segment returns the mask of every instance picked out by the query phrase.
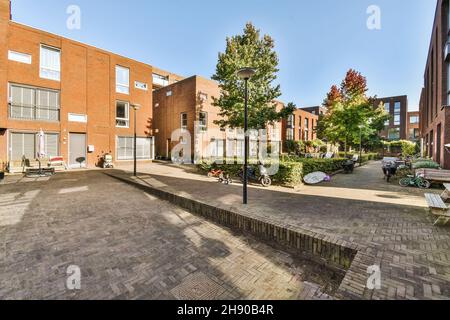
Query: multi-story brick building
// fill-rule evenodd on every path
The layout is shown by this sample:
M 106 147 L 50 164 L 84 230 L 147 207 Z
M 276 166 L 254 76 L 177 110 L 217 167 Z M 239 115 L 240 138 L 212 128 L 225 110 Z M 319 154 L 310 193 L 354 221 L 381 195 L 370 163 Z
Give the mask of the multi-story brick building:
M 304 109 L 297 109 L 289 118 L 282 121 L 283 125 L 282 128 L 282 141 L 311 141 L 316 139 L 317 137 L 315 130 L 316 129 L 319 118 L 318 114 L 313 114 L 309 112 Z
M 400 96 L 380 98 L 376 99 L 374 103 L 377 108 L 383 102 L 386 111 L 392 116 L 386 123 L 386 127 L 380 134 L 381 138 L 392 141 L 399 140 L 408 140 L 408 127 L 407 123 L 408 105 L 408 99 L 406 95 Z
M 407 125 L 408 131 L 407 129 L 408 135 L 408 140 L 416 142 L 420 140 L 420 115 L 419 111 L 415 111 L 411 112 L 408 112 L 407 121 Z
M 450 169 L 450 155 L 445 146 L 450 143 L 450 83 L 449 79 L 450 73 L 450 56 L 449 33 L 450 29 L 449 22 L 450 17 L 448 0 L 438 0 L 437 4 L 430 45 L 424 75 L 424 87 L 421 93 L 420 108 L 420 129 L 423 142 L 424 154 L 432 158 L 446 169 Z
M 191 158 L 200 157 L 225 157 L 244 156 L 244 136 L 239 134 L 237 130 L 223 130 L 214 122 L 221 119 L 218 108 L 213 105 L 213 97 L 220 98 L 220 88 L 215 81 L 198 76 L 194 76 L 176 82 L 153 92 L 154 122 L 156 145 L 156 157 L 170 159 L 172 150 L 180 143 L 179 139 L 180 133 L 190 133 L 186 137 L 190 141 L 182 141 L 182 143 L 190 143 L 191 151 Z M 268 136 L 272 135 L 274 128 L 281 132 L 281 122 L 268 127 Z M 277 106 L 279 111 L 284 105 L 278 101 Z M 251 142 L 250 152 L 255 144 Z M 175 140 L 171 136 L 175 132 Z M 197 123 L 197 131 L 195 128 Z
M 138 132 L 137 149 L 137 157 L 141 160 L 151 160 L 154 156 L 152 88 L 162 86 L 182 78 L 149 65 L 43 31 L 11 21 L 11 5 L 9 0 L 0 0 L 0 162 L 20 165 L 22 158 L 32 159 L 36 157 L 38 146 L 36 135 L 42 129 L 45 133 L 45 148 L 47 157 L 62 156 L 70 167 L 95 167 L 104 153 L 111 152 L 117 162 L 128 161 L 133 158 L 133 139 L 135 124 Z M 133 105 L 140 105 L 137 115 L 137 124 L 133 120 Z M 158 81 L 158 75 L 164 77 L 168 82 Z

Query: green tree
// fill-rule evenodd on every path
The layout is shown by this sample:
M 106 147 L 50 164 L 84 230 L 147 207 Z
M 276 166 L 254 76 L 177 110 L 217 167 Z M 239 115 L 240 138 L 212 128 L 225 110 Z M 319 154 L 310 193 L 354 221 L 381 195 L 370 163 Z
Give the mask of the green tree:
M 276 99 L 281 96 L 280 85 L 273 84 L 277 78 L 278 66 L 278 56 L 274 49 L 274 40 L 268 35 L 261 36 L 260 32 L 251 23 L 247 23 L 242 35 L 237 35 L 226 39 L 226 49 L 224 53 L 219 53 L 218 62 L 215 74 L 211 77 L 218 82 L 222 95 L 218 98 L 214 97 L 213 105 L 220 109 L 219 115 L 223 118 L 214 122 L 222 128 L 244 128 L 244 102 L 245 91 L 243 81 L 239 79 L 236 73 L 240 69 L 246 67 L 256 68 L 257 72 L 248 83 L 249 93 L 249 128 L 257 130 L 264 129 L 269 125 L 288 117 L 297 108 L 291 103 L 277 111 Z
M 327 96 L 324 102 L 324 106 L 328 107 L 328 112 L 322 118 L 318 130 L 319 137 L 333 143 L 342 143 L 346 154 L 348 150 L 348 146 L 359 146 L 361 134 L 363 145 L 367 146 L 378 142 L 378 132 L 382 130 L 390 116 L 384 109 L 382 103 L 377 107 L 374 106 L 374 98 L 367 97 L 367 80 L 360 73 L 354 70 L 349 70 L 340 87 L 333 86 Z

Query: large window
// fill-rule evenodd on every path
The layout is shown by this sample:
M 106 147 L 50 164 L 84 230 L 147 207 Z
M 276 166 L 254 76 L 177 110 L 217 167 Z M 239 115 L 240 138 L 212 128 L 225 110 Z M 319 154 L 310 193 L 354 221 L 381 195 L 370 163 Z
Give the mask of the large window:
M 117 137 L 117 160 L 134 160 L 134 137 Z M 138 137 L 136 141 L 137 146 L 136 147 L 136 155 L 137 159 L 142 160 L 150 160 L 153 158 L 152 155 L 153 142 L 152 138 Z
M 129 126 L 129 102 L 117 101 L 116 104 L 116 125 L 117 127 L 128 128 Z
M 288 119 L 287 120 L 287 127 L 290 128 L 294 128 L 295 126 L 295 119 L 294 115 L 289 115 Z
M 399 126 L 401 123 L 401 103 L 399 102 L 395 102 L 394 109 L 394 124 L 395 126 Z
M 294 129 L 292 128 L 288 128 L 286 132 L 286 138 L 289 142 L 290 141 L 294 140 Z
M 129 84 L 130 80 L 129 73 L 129 69 L 124 67 L 118 66 L 116 66 L 116 92 L 119 93 L 125 94 L 129 94 Z
M 12 132 L 10 135 L 10 161 L 20 161 L 24 157 L 27 159 L 32 160 L 36 158 L 39 144 L 37 133 Z M 44 148 L 45 152 L 45 157 L 48 158 L 59 156 L 59 135 L 51 133 L 45 133 L 45 144 Z
M 181 128 L 182 130 L 186 130 L 188 126 L 188 117 L 187 113 L 182 113 L 181 116 Z
M 57 91 L 10 84 L 9 107 L 9 117 L 12 119 L 31 120 L 52 121 L 56 122 L 60 120 L 60 93 Z
M 389 101 L 388 103 L 387 101 L 384 105 L 385 111 L 389 114 L 391 114 L 390 105 Z M 388 119 L 387 121 L 386 119 L 385 126 L 389 126 L 390 124 L 390 119 Z
M 55 48 L 43 45 L 41 45 L 40 52 L 40 77 L 46 79 L 54 80 L 56 81 L 60 81 L 61 71 L 61 53 L 60 49 Z

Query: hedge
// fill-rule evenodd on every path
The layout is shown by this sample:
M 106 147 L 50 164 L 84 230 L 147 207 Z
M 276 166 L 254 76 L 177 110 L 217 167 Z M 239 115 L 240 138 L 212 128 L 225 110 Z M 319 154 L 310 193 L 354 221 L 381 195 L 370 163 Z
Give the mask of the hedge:
M 331 174 L 341 169 L 344 159 L 306 159 L 297 157 L 295 161 L 281 161 L 279 165 L 279 171 L 271 178 L 275 183 L 286 186 L 293 187 L 301 184 L 303 180 L 303 177 L 310 173 L 319 171 Z M 219 164 L 203 163 L 198 165 L 199 170 L 204 173 L 206 173 L 213 169 L 220 169 L 235 177 L 238 176 L 243 164 Z M 254 160 L 250 165 L 253 166 L 257 171 L 258 167 Z M 290 157 L 293 159 L 296 157 Z
M 421 160 L 423 161 L 418 161 L 414 163 L 413 164 L 413 169 L 439 169 L 440 167 L 441 166 L 437 163 L 431 160 Z

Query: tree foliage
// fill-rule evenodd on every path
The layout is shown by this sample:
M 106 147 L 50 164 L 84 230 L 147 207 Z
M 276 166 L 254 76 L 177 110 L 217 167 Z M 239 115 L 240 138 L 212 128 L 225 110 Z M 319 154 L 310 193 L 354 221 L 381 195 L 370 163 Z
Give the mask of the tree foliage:
M 244 128 L 244 104 L 245 90 L 244 82 L 237 77 L 237 70 L 246 67 L 251 67 L 257 70 L 256 74 L 248 81 L 249 93 L 249 129 L 264 129 L 269 125 L 288 117 L 295 109 L 295 105 L 291 102 L 281 110 L 277 110 L 276 99 L 281 96 L 280 85 L 273 84 L 277 78 L 278 66 L 278 56 L 274 49 L 274 40 L 268 35 L 261 36 L 260 32 L 251 23 L 247 23 L 242 35 L 237 35 L 226 39 L 226 51 L 219 54 L 216 72 L 211 78 L 218 82 L 221 90 L 221 96 L 214 99 L 213 105 L 220 109 L 221 120 L 214 122 L 223 128 Z
M 384 127 L 386 122 L 390 117 L 381 103 L 378 107 L 374 106 L 374 98 L 368 97 L 366 92 L 368 91 L 366 78 L 356 71 L 351 69 L 347 73 L 340 86 L 332 86 L 323 104 L 328 108 L 328 112 L 319 119 L 319 123 L 317 131 L 319 137 L 333 143 L 343 143 L 347 152 L 347 146 L 360 144 L 360 133 L 362 136 L 362 142 L 366 147 L 379 142 L 378 134 Z

